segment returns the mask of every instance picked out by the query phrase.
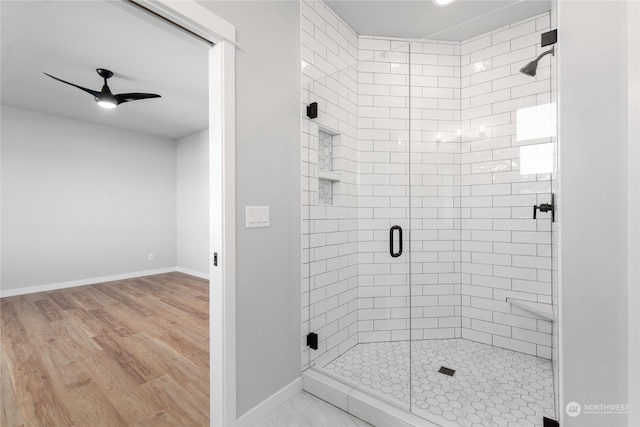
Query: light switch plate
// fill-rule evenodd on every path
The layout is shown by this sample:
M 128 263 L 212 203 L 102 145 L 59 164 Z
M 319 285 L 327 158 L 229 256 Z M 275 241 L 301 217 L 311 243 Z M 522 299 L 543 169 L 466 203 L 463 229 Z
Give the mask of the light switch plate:
M 245 214 L 246 228 L 250 228 L 269 227 L 270 222 L 269 219 L 269 206 L 245 206 Z

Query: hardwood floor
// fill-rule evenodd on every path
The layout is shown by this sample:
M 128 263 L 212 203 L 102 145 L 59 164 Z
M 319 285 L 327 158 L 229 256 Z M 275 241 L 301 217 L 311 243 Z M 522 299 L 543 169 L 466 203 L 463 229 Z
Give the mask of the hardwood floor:
M 165 274 L 0 299 L 1 334 L 0 365 L 1 402 L 0 407 L 0 426 L 209 426 L 209 362 L 208 281 L 179 273 Z

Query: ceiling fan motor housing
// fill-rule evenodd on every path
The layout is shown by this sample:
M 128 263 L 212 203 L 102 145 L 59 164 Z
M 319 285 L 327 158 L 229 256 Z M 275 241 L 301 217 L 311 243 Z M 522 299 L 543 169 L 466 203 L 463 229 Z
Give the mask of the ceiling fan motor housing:
M 99 75 L 105 79 L 108 79 L 112 77 L 113 76 L 113 72 L 109 70 L 101 68 L 96 69 L 96 70 Z

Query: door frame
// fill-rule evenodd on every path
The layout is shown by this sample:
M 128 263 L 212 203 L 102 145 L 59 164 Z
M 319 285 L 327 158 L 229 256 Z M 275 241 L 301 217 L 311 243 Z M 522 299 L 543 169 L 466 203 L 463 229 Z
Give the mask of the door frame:
M 152 13 L 137 13 L 142 19 L 152 21 L 157 20 L 154 14 L 214 44 L 209 50 L 209 239 L 209 324 L 210 346 L 209 350 L 210 374 L 210 425 L 223 427 L 236 425 L 236 351 L 235 312 L 236 308 L 235 291 L 236 274 L 235 215 L 235 50 L 237 46 L 234 26 L 193 0 L 123 0 L 123 4 L 134 3 Z M 217 265 L 214 265 L 214 254 L 217 254 Z

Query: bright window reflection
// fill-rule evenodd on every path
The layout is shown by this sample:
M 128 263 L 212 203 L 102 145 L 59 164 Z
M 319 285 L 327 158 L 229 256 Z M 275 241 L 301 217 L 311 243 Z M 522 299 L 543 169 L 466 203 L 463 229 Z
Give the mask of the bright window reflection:
M 533 174 L 552 173 L 553 171 L 553 143 L 545 143 L 543 144 L 530 145 L 520 147 L 520 171 L 521 175 Z
M 485 62 L 477 62 L 472 65 L 472 69 L 473 73 L 476 73 L 487 70 L 488 66 L 488 61 L 483 61 Z
M 551 103 L 531 107 L 518 109 L 516 113 L 516 141 L 522 141 L 552 137 L 556 136 L 556 103 Z

